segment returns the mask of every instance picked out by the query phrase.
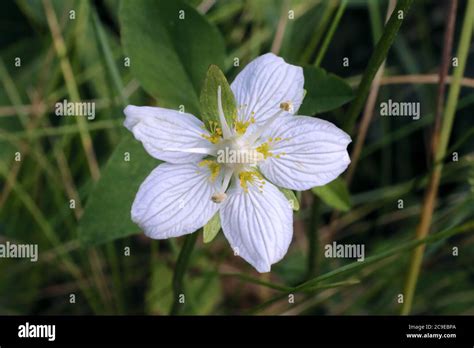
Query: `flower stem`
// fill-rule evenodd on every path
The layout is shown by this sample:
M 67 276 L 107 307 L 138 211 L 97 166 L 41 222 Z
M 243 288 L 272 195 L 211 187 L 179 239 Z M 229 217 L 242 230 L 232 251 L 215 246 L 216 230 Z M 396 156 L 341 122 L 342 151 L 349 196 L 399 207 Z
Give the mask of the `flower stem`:
M 319 201 L 314 196 L 311 208 L 310 206 L 311 214 L 308 220 L 307 230 L 308 244 L 308 257 L 307 272 L 306 279 L 310 279 L 316 276 L 317 272 L 318 260 L 319 242 L 318 237 L 317 228 L 319 217 Z
M 194 232 L 186 237 L 177 261 L 175 271 L 173 277 L 173 291 L 174 295 L 173 300 L 173 304 L 169 315 L 178 315 L 183 308 L 184 303 L 179 303 L 180 295 L 184 295 L 184 286 L 183 282 L 184 276 L 190 260 L 191 255 L 195 245 L 197 239 L 198 233 Z
M 362 109 L 369 93 L 372 82 L 380 66 L 385 59 L 399 29 L 403 21 L 406 17 L 413 0 L 400 0 L 392 14 L 383 32 L 382 36 L 378 42 L 371 57 L 358 89 L 356 98 L 351 105 L 348 114 L 347 121 L 344 128 L 347 132 L 352 133 L 354 127 L 358 116 Z M 403 19 L 399 19 L 399 15 L 403 15 Z
M 443 166 L 442 162 L 445 156 L 454 119 L 460 91 L 462 77 L 464 73 L 468 52 L 473 30 L 474 12 L 474 0 L 469 0 L 466 8 L 457 55 L 458 61 L 458 66 L 454 69 L 453 79 L 450 88 L 439 139 L 436 143 L 436 151 L 434 155 L 434 167 L 424 199 L 420 221 L 417 227 L 416 234 L 416 239 L 420 240 L 426 238 L 430 227 L 440 180 Z M 424 246 L 420 246 L 413 251 L 411 258 L 409 271 L 406 279 L 404 291 L 405 297 L 401 312 L 402 315 L 408 315 L 411 311 L 412 305 L 417 282 L 419 275 L 424 252 Z

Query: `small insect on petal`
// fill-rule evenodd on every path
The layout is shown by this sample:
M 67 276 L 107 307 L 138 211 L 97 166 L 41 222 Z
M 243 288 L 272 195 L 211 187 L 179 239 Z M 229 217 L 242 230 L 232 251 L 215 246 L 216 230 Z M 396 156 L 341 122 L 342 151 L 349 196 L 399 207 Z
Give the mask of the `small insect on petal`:
M 286 111 L 288 112 L 292 112 L 293 110 L 293 105 L 291 101 L 287 101 L 280 103 L 280 107 L 281 109 Z
M 217 193 L 213 195 L 212 194 L 211 200 L 215 203 L 221 203 L 227 198 L 227 194 L 222 192 L 218 193 Z

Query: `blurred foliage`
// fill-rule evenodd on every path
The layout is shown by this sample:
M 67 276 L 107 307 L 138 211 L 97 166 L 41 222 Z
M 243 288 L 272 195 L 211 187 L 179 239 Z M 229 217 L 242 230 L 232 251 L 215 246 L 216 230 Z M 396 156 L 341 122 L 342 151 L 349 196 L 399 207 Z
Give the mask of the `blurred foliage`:
M 156 105 L 175 108 L 184 103 L 188 112 L 199 113 L 199 96 L 209 64 L 218 65 L 230 82 L 249 61 L 271 50 L 279 27 L 285 25 L 279 54 L 289 62 L 304 66 L 306 95 L 300 114 L 315 115 L 341 126 L 363 72 L 381 32 L 388 1 L 350 0 L 318 68 L 314 64 L 340 2 L 315 0 L 137 1 L 18 0 L 5 2 L 1 14 L 0 67 L 0 242 L 38 243 L 40 252 L 39 261 L 0 259 L 0 314 L 168 314 L 173 301 L 172 282 L 182 238 L 157 242 L 144 237 L 130 219 L 130 206 L 139 184 L 159 162 L 152 159 L 122 126 L 124 105 Z M 422 200 L 432 164 L 427 160 L 435 106 L 436 84 L 409 83 L 401 84 L 383 83 L 377 100 L 420 101 L 422 119 L 378 117 L 376 109 L 351 186 L 346 185 L 343 177 L 324 187 L 297 195 L 300 207 L 295 213 L 295 234 L 289 253 L 269 274 L 260 275 L 234 254 L 221 233 L 210 244 L 203 244 L 199 238 L 185 277 L 186 296 L 184 314 L 398 314 L 397 296 L 402 290 Z M 474 216 L 473 86 L 462 88 L 433 224 L 415 299 L 415 314 L 474 314 L 474 242 L 472 223 Z M 442 1 L 424 0 L 414 3 L 387 57 L 385 76 L 425 74 L 436 74 L 440 62 L 445 11 Z M 54 116 L 54 103 L 72 98 L 66 84 L 73 82 L 82 100 L 96 102 L 96 118 L 86 123 L 101 170 L 101 180 L 92 181 L 76 118 Z M 364 243 L 367 260 L 329 259 L 323 256 L 325 243 Z M 63 60 L 57 53 L 45 3 L 50 3 L 66 48 L 66 58 L 72 68 L 74 81 L 64 74 Z M 308 255 L 316 251 L 313 275 L 308 277 Z M 184 8 L 187 25 L 180 25 L 176 14 Z M 474 74 L 472 56 L 466 68 L 466 78 Z M 458 10 L 458 33 L 464 8 L 462 1 Z M 295 293 L 295 304 L 288 303 L 288 293 Z M 291 9 L 295 18 L 281 22 Z M 70 294 L 76 294 L 76 304 L 69 303 Z M 343 66 L 343 57 L 349 57 L 350 66 Z M 16 152 L 21 152 L 21 161 L 15 161 Z M 457 152 L 459 161 L 453 161 L 452 152 Z M 15 66 L 15 58 L 21 58 L 21 66 Z M 70 199 L 75 199 L 75 209 L 70 208 Z M 240 58 L 239 66 L 234 66 L 234 57 Z M 458 248 L 458 256 L 453 256 L 453 247 Z M 128 151 L 131 161 L 123 161 Z

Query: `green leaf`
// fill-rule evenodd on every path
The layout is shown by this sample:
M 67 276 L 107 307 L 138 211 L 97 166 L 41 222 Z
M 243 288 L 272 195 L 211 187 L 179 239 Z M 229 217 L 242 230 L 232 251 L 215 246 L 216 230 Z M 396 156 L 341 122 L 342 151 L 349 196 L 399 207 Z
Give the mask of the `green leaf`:
M 348 211 L 351 206 L 350 199 L 350 195 L 347 186 L 346 182 L 340 177 L 323 186 L 317 187 L 312 188 L 312 192 L 315 194 L 328 205 L 339 210 L 344 211 Z
M 294 211 L 298 211 L 300 208 L 299 202 L 295 194 L 292 190 L 284 188 L 279 188 L 280 190 L 288 200 L 291 207 Z
M 130 212 L 133 201 L 140 185 L 146 177 L 159 163 L 145 152 L 141 143 L 135 140 L 131 134 L 126 134 L 124 138 L 113 153 L 105 167 L 102 171 L 100 179 L 95 186 L 87 202 L 84 213 L 79 226 L 79 239 L 86 245 L 94 245 L 140 232 L 140 228 L 131 221 Z M 130 160 L 126 161 L 127 152 L 130 156 Z
M 130 0 L 123 0 L 120 9 L 120 17 L 122 41 L 127 55 L 130 59 L 130 65 L 132 72 L 147 92 L 158 99 L 161 106 L 177 109 L 182 104 L 187 111 L 198 114 L 199 108 L 199 92 L 207 70 L 210 64 L 217 64 L 223 66 L 225 51 L 224 41 L 218 30 L 193 8 L 180 1 Z
M 218 103 L 218 87 L 221 86 L 221 96 L 222 106 L 226 120 L 229 126 L 232 127 L 233 121 L 237 115 L 236 103 L 234 95 L 223 72 L 215 65 L 211 65 L 208 70 L 201 92 L 200 99 L 201 113 L 203 122 L 209 127 L 209 121 L 213 121 L 219 124 Z
M 203 315 L 210 314 L 221 299 L 222 293 L 220 280 L 218 274 L 214 272 L 208 272 L 201 275 L 202 276 L 191 277 L 187 278 L 185 282 L 189 293 L 189 297 L 188 302 L 190 306 L 185 310 L 184 314 L 197 315 Z M 208 269 L 213 266 L 207 261 L 206 265 Z
M 333 74 L 327 73 L 324 69 L 313 67 L 305 67 L 304 70 L 305 86 L 307 93 L 299 110 L 298 114 L 305 115 L 312 115 L 329 111 L 337 108 L 352 100 L 354 96 L 351 88 L 344 80 Z
M 217 235 L 221 227 L 219 212 L 217 212 L 205 226 L 204 224 L 203 233 L 203 239 L 204 243 L 208 243 L 212 241 Z
M 145 305 L 148 314 L 159 314 L 163 315 L 168 313 L 170 307 L 173 301 L 173 295 L 171 286 L 173 274 L 170 268 L 161 261 L 156 259 L 152 266 L 152 270 L 150 280 L 146 294 Z
M 185 298 L 185 302 L 182 314 L 189 315 L 202 315 L 211 314 L 217 304 L 221 301 L 222 293 L 218 273 L 209 271 L 213 266 L 205 257 L 203 253 L 192 259 L 194 267 L 200 271 L 195 274 L 189 274 L 184 280 L 185 285 L 184 290 Z M 174 296 L 172 289 L 172 284 L 173 274 L 171 268 L 159 260 L 155 260 L 152 265 L 152 272 L 146 295 L 145 307 L 148 314 L 167 314 L 173 302 Z

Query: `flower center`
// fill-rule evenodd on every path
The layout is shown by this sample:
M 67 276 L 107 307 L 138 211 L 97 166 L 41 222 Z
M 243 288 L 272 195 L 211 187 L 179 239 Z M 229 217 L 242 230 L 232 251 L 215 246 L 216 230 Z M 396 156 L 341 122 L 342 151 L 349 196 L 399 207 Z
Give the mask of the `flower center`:
M 276 154 L 272 151 L 275 144 L 283 140 L 279 137 L 275 138 L 270 138 L 256 146 L 256 142 L 260 137 L 265 129 L 267 129 L 282 112 L 290 110 L 292 106 L 291 102 L 285 102 L 281 103 L 279 111 L 269 118 L 249 135 L 246 134 L 249 126 L 255 123 L 254 113 L 248 120 L 234 118 L 234 129 L 228 126 L 222 107 L 221 92 L 221 86 L 218 86 L 217 97 L 218 106 L 219 122 L 210 123 L 211 129 L 210 136 L 203 136 L 215 145 L 215 160 L 205 160 L 201 162 L 201 166 L 208 166 L 211 174 L 211 180 L 215 181 L 220 174 L 223 173 L 221 186 L 219 190 L 213 194 L 211 198 L 214 203 L 222 203 L 227 197 L 226 191 L 230 184 L 232 177 L 236 177 L 236 181 L 246 193 L 250 185 L 256 186 L 262 192 L 265 181 L 256 167 L 258 162 L 271 157 L 279 158 L 283 153 Z
M 262 160 L 264 159 L 264 155 L 256 149 L 255 149 L 242 138 L 238 136 L 235 136 L 228 139 L 222 140 L 217 146 L 217 163 L 223 164 L 230 168 L 234 168 L 244 165 L 256 165 L 258 161 Z

